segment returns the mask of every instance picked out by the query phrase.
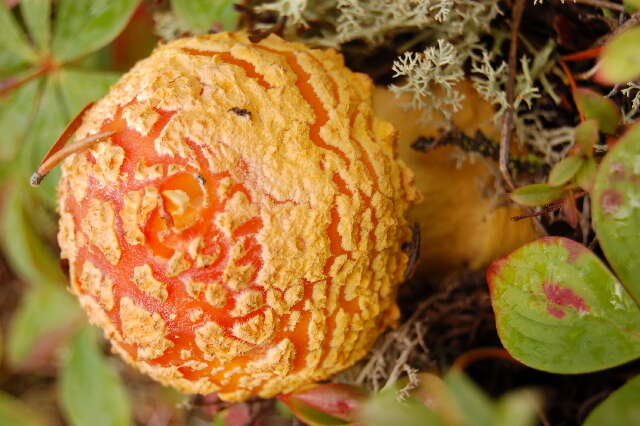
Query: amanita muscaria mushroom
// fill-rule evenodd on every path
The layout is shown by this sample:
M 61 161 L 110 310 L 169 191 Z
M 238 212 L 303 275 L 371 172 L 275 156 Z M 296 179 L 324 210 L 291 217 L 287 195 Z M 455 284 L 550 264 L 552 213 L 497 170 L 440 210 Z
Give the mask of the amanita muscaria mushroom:
M 366 353 L 378 335 L 397 318 L 395 294 L 409 260 L 401 247 L 412 237 L 404 213 L 419 197 L 410 171 L 396 158 L 394 128 L 371 111 L 372 82 L 364 75 L 349 71 L 336 51 L 313 49 L 272 36 L 254 45 L 244 34 L 227 33 L 179 40 L 160 47 L 121 78 L 108 95 L 87 111 L 75 136 L 79 139 L 103 132 L 114 132 L 109 138 L 65 159 L 59 188 L 60 242 L 63 257 L 69 259 L 72 288 L 92 322 L 103 328 L 115 351 L 131 364 L 156 379 L 191 394 L 217 392 L 224 400 L 242 400 L 253 395 L 268 397 L 326 377 L 354 363 Z

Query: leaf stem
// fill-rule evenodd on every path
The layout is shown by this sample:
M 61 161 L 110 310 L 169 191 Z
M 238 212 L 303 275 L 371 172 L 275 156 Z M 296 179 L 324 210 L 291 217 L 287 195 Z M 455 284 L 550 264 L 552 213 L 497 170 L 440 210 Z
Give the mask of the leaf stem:
M 100 132 L 80 140 L 55 152 L 44 161 L 41 164 L 31 177 L 30 182 L 33 187 L 38 186 L 50 171 L 68 156 L 83 150 L 109 137 L 115 133 L 115 131 L 108 131 L 104 132 Z

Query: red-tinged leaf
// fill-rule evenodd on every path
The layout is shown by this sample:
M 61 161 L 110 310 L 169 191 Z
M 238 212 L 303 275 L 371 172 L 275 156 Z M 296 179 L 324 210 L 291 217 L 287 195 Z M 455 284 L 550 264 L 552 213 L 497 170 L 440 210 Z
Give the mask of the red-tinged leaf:
M 533 368 L 563 374 L 582 373 L 608 368 L 640 357 L 640 334 L 637 329 L 640 322 L 640 310 L 616 278 L 596 256 L 584 246 L 569 239 L 558 237 L 547 237 L 526 245 L 492 264 L 487 273 L 498 332 L 503 344 L 513 357 Z
M 214 426 L 246 426 L 251 424 L 250 422 L 252 418 L 251 412 L 248 405 L 243 403 L 235 404 L 217 414 L 214 419 Z
M 351 424 L 351 422 L 343 420 L 306 405 L 295 400 L 292 400 L 287 402 L 282 401 L 288 406 L 298 419 L 307 424 L 313 426 L 338 426 Z
M 288 405 L 297 416 L 299 409 L 302 406 L 310 408 L 329 415 L 337 419 L 349 422 L 355 420 L 355 414 L 363 400 L 366 399 L 366 394 L 360 389 L 354 386 L 337 383 L 330 383 L 326 384 L 315 385 L 297 392 L 280 396 L 279 400 Z
M 640 27 L 636 27 L 621 33 L 608 43 L 603 52 L 599 62 L 599 71 L 596 79 L 604 82 L 614 84 L 626 83 L 640 76 L 640 55 L 638 55 L 638 46 L 640 46 Z M 636 2 L 639 0 L 632 0 Z
M 593 193 L 593 225 L 602 248 L 609 262 L 626 287 L 636 300 L 640 301 L 640 265 L 638 258 L 640 247 L 640 123 L 631 128 L 609 152 L 603 160 L 596 175 Z
M 597 120 L 592 119 L 590 120 L 586 120 L 576 127 L 575 132 L 575 143 L 579 150 L 580 154 L 589 157 L 593 157 L 593 147 L 598 141 L 598 124 Z
M 579 110 L 586 120 L 594 119 L 598 122 L 598 126 L 603 132 L 611 134 L 615 133 L 621 122 L 622 117 L 618 106 L 611 100 L 592 90 L 583 88 L 577 88 L 574 93 L 576 103 Z
M 569 182 L 581 168 L 584 162 L 584 158 L 575 155 L 571 155 L 558 162 L 551 170 L 548 180 L 548 184 L 554 187 L 559 187 Z
M 518 188 L 510 194 L 510 198 L 516 203 L 527 206 L 540 206 L 551 203 L 562 198 L 564 191 L 562 188 L 556 187 L 546 184 L 533 184 Z
M 575 229 L 577 228 L 578 222 L 579 217 L 577 208 L 575 198 L 572 191 L 569 191 L 567 197 L 563 201 L 562 206 L 562 210 L 565 219 L 569 225 Z

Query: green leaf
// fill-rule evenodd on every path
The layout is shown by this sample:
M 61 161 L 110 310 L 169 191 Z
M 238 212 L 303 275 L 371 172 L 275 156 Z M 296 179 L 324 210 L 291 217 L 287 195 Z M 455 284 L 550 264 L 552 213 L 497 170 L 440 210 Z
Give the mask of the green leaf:
M 8 161 L 13 159 L 23 142 L 28 126 L 32 120 L 37 109 L 39 102 L 40 81 L 31 81 L 13 91 L 9 94 L 0 98 L 0 129 L 2 129 L 2 137 L 0 140 L 0 161 Z
M 640 26 L 626 31 L 618 35 L 608 43 L 603 52 L 599 62 L 599 67 L 598 78 L 612 84 L 626 83 L 640 76 L 640 57 L 638 54 L 638 47 L 640 44 Z M 632 4 L 636 7 L 640 7 L 638 0 L 628 1 L 626 2 Z
M 498 333 L 503 344 L 513 357 L 531 367 L 546 371 L 566 374 L 590 372 L 616 366 L 640 356 L 640 333 L 637 328 L 640 323 L 640 310 L 615 277 L 597 257 L 585 247 L 569 239 L 558 237 L 546 237 L 528 244 L 492 264 L 487 274 Z
M 24 186 L 14 182 L 11 186 L 12 188 L 5 197 L 1 226 L 3 250 L 7 258 L 8 263 L 12 270 L 20 279 L 33 286 L 60 286 L 64 287 L 67 280 L 60 268 L 58 258 L 39 236 L 35 233 L 32 224 L 28 221 L 25 210 L 26 206 L 31 203 L 25 199 Z
M 598 141 L 598 121 L 593 119 L 591 120 L 587 120 L 579 124 L 575 129 L 575 141 L 576 145 L 580 150 L 581 154 L 589 157 L 593 156 L 593 147 Z
M 8 334 L 7 356 L 10 364 L 14 369 L 29 370 L 36 368 L 47 362 L 57 349 L 66 339 L 81 316 L 75 300 L 66 291 L 64 287 L 40 286 L 34 286 L 26 292 L 17 310 L 12 317 Z
M 233 7 L 235 0 L 172 0 L 172 6 L 178 18 L 191 29 L 194 34 L 205 34 L 213 29 L 214 22 L 222 23 L 225 30 L 230 31 L 234 29 L 238 18 L 238 14 Z
M 43 426 L 47 425 L 47 422 L 20 400 L 4 392 L 0 392 L 0 424 L 8 426 Z
M 59 5 L 55 23 L 55 28 L 52 49 L 53 55 L 59 62 L 68 62 L 99 49 L 107 44 L 120 33 L 129 20 L 140 0 L 61 0 Z
M 611 100 L 592 90 L 583 88 L 577 88 L 574 92 L 575 101 L 579 110 L 584 116 L 586 120 L 595 119 L 598 123 L 599 128 L 605 133 L 614 134 L 621 122 L 622 117 L 618 106 Z
M 572 179 L 584 164 L 584 159 L 581 157 L 573 155 L 569 155 L 558 163 L 552 168 L 548 178 L 548 184 L 555 187 L 564 185 Z
M 533 184 L 518 188 L 510 194 L 510 198 L 516 203 L 527 206 L 539 206 L 547 204 L 562 198 L 564 192 L 563 188 L 554 187 L 547 184 Z
M 106 95 L 110 87 L 117 81 L 120 76 L 118 73 L 101 71 L 91 71 L 67 68 L 59 72 L 58 78 L 64 100 L 69 114 L 69 120 L 73 117 L 83 108 L 89 103 L 97 100 Z
M 527 389 L 523 389 L 510 392 L 501 397 L 495 407 L 494 416 L 494 426 L 533 426 L 538 424 L 537 419 L 538 407 L 540 407 L 540 397 L 536 392 Z
M 593 195 L 593 225 L 604 253 L 611 265 L 626 287 L 636 300 L 640 302 L 640 263 L 637 256 L 640 251 L 640 187 L 638 183 L 640 176 L 640 125 L 635 125 L 624 135 L 605 157 L 600 166 L 596 176 Z
M 28 42 L 22 30 L 18 25 L 13 17 L 11 12 L 6 6 L 4 1 L 0 1 L 0 27 L 2 30 L 2 35 L 0 38 L 0 50 L 4 50 L 20 57 L 29 62 L 34 62 L 37 60 L 37 56 L 35 52 Z
M 0 48 L 0 79 L 4 80 L 8 78 L 14 78 L 16 74 L 20 73 L 25 71 L 29 64 L 22 57 L 18 56 L 7 50 Z
M 19 278 L 30 286 L 12 319 L 8 333 L 7 352 L 9 362 L 15 367 L 24 367 L 37 361 L 32 358 L 40 356 L 35 349 L 40 345 L 41 350 L 53 349 L 54 345 L 49 344 L 46 348 L 42 349 L 42 344 L 51 343 L 52 338 L 62 337 L 63 331 L 79 318 L 79 312 L 76 302 L 67 292 L 65 286 L 66 279 L 60 269 L 56 256 L 35 233 L 25 214 L 22 186 L 14 185 L 7 195 L 1 222 L 4 252 L 13 271 Z
M 593 191 L 593 186 L 595 179 L 597 171 L 597 164 L 594 158 L 588 158 L 584 163 L 582 167 L 576 175 L 576 182 L 580 187 L 589 192 Z
M 465 425 L 486 426 L 494 426 L 493 419 L 493 411 L 492 402 L 489 397 L 482 392 L 466 375 L 459 371 L 453 370 L 443 379 L 448 387 L 449 392 L 457 407 L 457 412 L 463 417 Z
M 51 0 L 22 0 L 20 4 L 22 15 L 29 31 L 31 37 L 41 52 L 48 52 L 50 40 L 51 4 Z
M 300 420 L 306 424 L 314 426 L 337 426 L 350 424 L 351 422 L 338 418 L 301 402 L 296 400 L 286 401 L 288 406 L 296 416 Z
M 23 143 L 20 161 L 22 166 L 18 178 L 27 183 L 30 176 L 36 169 L 44 156 L 66 125 L 68 118 L 64 105 L 61 101 L 61 96 L 59 88 L 54 76 L 49 76 L 46 82 L 40 103 L 40 107 L 33 121 L 30 125 Z M 47 177 L 40 186 L 31 190 L 52 210 L 56 207 L 56 188 L 60 173 L 59 168 L 55 168 Z
M 368 426 L 387 426 L 392 425 L 401 426 L 442 426 L 446 425 L 445 421 L 437 414 L 428 407 L 413 397 L 401 402 L 397 401 L 396 392 L 393 388 L 379 393 L 372 397 L 363 404 L 359 417 L 361 423 Z
M 637 404 L 640 397 L 640 376 L 636 376 L 620 388 L 613 393 L 593 410 L 588 417 L 583 426 L 624 426 L 637 424 L 640 414 L 640 405 Z
M 132 424 L 132 412 L 129 397 L 118 374 L 115 369 L 102 354 L 98 341 L 96 329 L 85 325 L 70 342 L 62 361 L 60 383 L 60 401 L 64 414 L 70 425 L 77 426 L 127 426 Z

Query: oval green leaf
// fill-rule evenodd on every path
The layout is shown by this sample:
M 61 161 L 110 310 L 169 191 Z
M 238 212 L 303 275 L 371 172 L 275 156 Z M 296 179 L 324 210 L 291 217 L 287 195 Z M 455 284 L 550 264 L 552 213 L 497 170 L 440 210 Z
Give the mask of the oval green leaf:
M 632 425 L 637 423 L 640 418 L 640 406 L 638 402 L 640 399 L 640 376 L 636 376 L 620 388 L 614 392 L 591 412 L 583 426 L 601 426 L 624 425 Z
M 539 206 L 547 204 L 562 198 L 564 191 L 563 189 L 546 184 L 533 184 L 518 188 L 510 194 L 510 198 L 516 203 L 527 206 Z
M 512 356 L 530 367 L 550 372 L 566 374 L 591 372 L 615 366 L 640 357 L 640 310 L 615 277 L 597 257 L 585 247 L 569 239 L 558 237 L 546 237 L 526 245 L 492 264 L 487 274 L 498 333 L 504 346 Z
M 585 162 L 584 158 L 574 155 L 570 155 L 563 159 L 552 168 L 548 180 L 548 184 L 555 187 L 562 186 L 571 180 L 581 168 Z
M 599 128 L 605 133 L 614 134 L 621 122 L 622 117 L 618 106 L 611 100 L 592 90 L 583 88 L 577 88 L 574 92 L 575 101 L 579 110 L 584 116 L 586 120 L 595 119 L 598 123 Z
M 58 6 L 52 48 L 53 56 L 60 62 L 68 62 L 99 49 L 107 44 L 120 33 L 129 20 L 140 0 L 61 0 Z
M 576 175 L 576 183 L 583 189 L 589 192 L 593 191 L 593 186 L 595 178 L 597 171 L 597 164 L 594 158 L 588 158 L 584 163 L 581 168 Z
M 575 129 L 575 141 L 576 145 L 580 150 L 581 154 L 589 157 L 593 156 L 593 147 L 598 141 L 598 124 L 597 120 L 590 119 L 592 120 L 587 120 L 579 124 Z
M 640 45 L 640 26 L 626 31 L 618 35 L 608 43 L 603 52 L 599 62 L 600 70 L 598 74 L 598 78 L 609 83 L 616 84 L 625 83 L 631 81 L 640 76 L 640 55 L 638 55 L 638 49 Z M 637 0 L 632 1 L 639 3 Z M 639 7 L 636 3 L 634 6 Z
M 602 161 L 595 179 L 593 198 L 593 225 L 606 257 L 621 280 L 636 300 L 640 302 L 640 263 L 638 259 L 640 248 L 640 123 L 631 128 L 611 150 Z
M 132 424 L 130 400 L 121 380 L 114 368 L 102 354 L 98 341 L 96 329 L 85 325 L 74 337 L 70 342 L 62 361 L 60 383 L 60 391 L 61 405 L 66 418 L 71 426 L 127 426 Z

